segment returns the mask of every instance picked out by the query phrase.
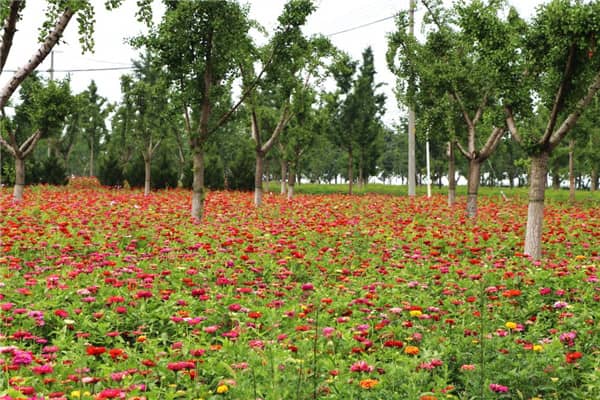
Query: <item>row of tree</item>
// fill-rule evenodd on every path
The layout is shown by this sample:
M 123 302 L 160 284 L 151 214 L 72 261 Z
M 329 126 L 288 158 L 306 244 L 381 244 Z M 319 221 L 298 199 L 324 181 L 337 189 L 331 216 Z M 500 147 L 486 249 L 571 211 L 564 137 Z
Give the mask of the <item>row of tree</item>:
M 192 188 L 192 217 L 201 220 L 206 186 L 240 189 L 254 188 L 256 206 L 262 205 L 263 180 L 278 176 L 290 198 L 300 175 L 315 181 L 347 179 L 350 194 L 354 183 L 365 184 L 370 176 L 386 178 L 407 177 L 405 122 L 390 130 L 381 123 L 386 98 L 378 92 L 372 50 L 367 47 L 360 63 L 332 46 L 324 36 L 306 37 L 301 29 L 315 8 L 311 0 L 289 0 L 264 45 L 255 44 L 250 29 L 263 29 L 248 18 L 248 10 L 235 2 L 164 1 L 166 10 L 161 23 L 152 27 L 150 1 L 140 1 L 138 16 L 149 24 L 149 33 L 131 40 L 142 54 L 132 74 L 121 77 L 122 101 L 109 105 L 92 82 L 85 92 L 72 95 L 68 81 L 46 81 L 32 73 L 57 42 L 72 16 L 77 15 L 84 44 L 90 43 L 94 11 L 85 0 L 50 0 L 46 35 L 40 48 L 0 91 L 1 126 L 0 145 L 15 159 L 14 176 L 14 198 L 22 199 L 25 180 L 25 160 L 29 155 L 33 178 L 53 182 L 61 180 L 47 171 L 99 175 L 103 182 L 118 185 L 125 181 L 146 187 L 188 185 Z M 467 213 L 476 216 L 477 192 L 481 182 L 524 182 L 528 167 L 531 192 L 525 253 L 540 258 L 544 191 L 549 170 L 558 185 L 565 153 L 570 155 L 571 178 L 577 161 L 581 175 L 590 176 L 593 188 L 597 184 L 598 100 L 594 97 L 600 88 L 599 61 L 595 48 L 600 4 L 554 0 L 539 9 L 532 22 L 526 22 L 500 0 L 461 2 L 447 9 L 440 0 L 421 1 L 427 12 L 424 43 L 414 39 L 406 13 L 397 17 L 397 31 L 389 36 L 388 66 L 398 75 L 398 100 L 417 109 L 418 139 L 432 143 L 433 176 L 439 183 L 446 175 L 453 201 L 456 170 L 463 171 L 468 180 Z M 4 66 L 25 1 L 5 0 L 0 19 L 5 22 L 0 51 L 0 73 Z M 22 89 L 12 117 L 3 111 L 19 85 Z M 325 80 L 334 81 L 334 90 L 326 90 Z M 112 0 L 106 6 L 116 8 L 121 1 Z M 568 132 L 571 136 L 567 147 L 562 143 Z

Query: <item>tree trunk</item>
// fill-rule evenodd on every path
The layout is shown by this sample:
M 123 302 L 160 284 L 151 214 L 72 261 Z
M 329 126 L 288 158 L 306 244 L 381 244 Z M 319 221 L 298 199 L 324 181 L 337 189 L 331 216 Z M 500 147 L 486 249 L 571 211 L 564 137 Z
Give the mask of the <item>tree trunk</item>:
M 348 180 L 349 186 L 348 191 L 349 195 L 353 195 L 353 160 L 352 151 L 349 151 L 348 156 Z
M 92 177 L 94 176 L 94 143 L 93 139 L 90 143 L 90 151 L 89 170 L 89 176 Z
M 25 159 L 23 158 L 15 157 L 15 183 L 13 193 L 13 197 L 14 201 L 19 202 L 23 201 L 23 195 L 25 183 Z
M 193 163 L 192 204 L 192 218 L 198 221 L 201 221 L 203 216 L 205 193 L 204 184 L 204 151 L 202 147 L 196 146 L 192 147 L 193 155 Z
M 545 192 L 548 166 L 549 152 L 546 149 L 539 154 L 531 157 L 531 166 L 529 182 L 530 186 L 529 193 L 529 197 L 528 214 L 526 232 L 524 253 L 530 256 L 535 260 L 540 260 L 542 253 L 542 239 Z
M 448 142 L 448 206 L 452 207 L 456 201 L 456 193 L 455 162 L 455 157 L 454 146 L 452 142 Z
M 364 183 L 365 185 L 364 178 L 364 165 L 363 160 L 364 158 L 362 154 L 361 153 L 359 160 L 359 175 L 358 179 L 359 185 L 359 187 L 362 191 L 364 188 Z
M 575 181 L 574 164 L 574 160 L 575 140 L 571 139 L 569 142 L 569 201 L 572 205 L 575 201 Z
M 295 179 L 296 175 L 295 170 L 293 163 L 289 166 L 288 176 L 287 193 L 287 201 L 292 200 L 292 199 L 294 195 Z
M 151 186 L 151 157 L 148 155 L 144 155 L 143 160 L 144 158 L 145 176 L 144 195 L 147 196 L 150 194 Z
M 590 189 L 593 193 L 594 192 L 597 190 L 598 180 L 598 168 L 596 167 L 592 167 L 591 176 L 591 182 Z
M 480 170 L 481 164 L 478 158 L 473 158 L 469 160 L 469 171 L 467 191 L 467 204 L 466 209 L 468 217 L 475 218 L 477 214 L 477 198 L 480 179 Z
M 263 181 L 262 179 L 263 175 L 265 158 L 265 154 L 259 151 L 256 151 L 255 172 L 255 181 L 254 183 L 255 187 L 255 191 L 254 202 L 256 207 L 260 207 L 262 203 L 263 193 Z
M 287 185 L 286 187 L 287 179 L 287 171 L 288 165 L 287 161 L 282 159 L 281 162 L 281 195 L 285 195 L 287 191 Z
M 561 178 L 560 180 L 560 175 L 557 171 L 552 173 L 552 188 L 556 190 L 559 190 L 560 188 Z

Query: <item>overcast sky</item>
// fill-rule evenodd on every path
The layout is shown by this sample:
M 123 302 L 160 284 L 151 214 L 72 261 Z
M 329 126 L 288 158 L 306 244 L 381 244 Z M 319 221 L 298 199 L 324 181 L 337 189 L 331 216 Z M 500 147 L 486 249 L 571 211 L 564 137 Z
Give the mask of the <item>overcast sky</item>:
M 385 123 L 396 123 L 401 112 L 398 108 L 393 93 L 396 78 L 388 71 L 385 61 L 385 54 L 387 47 L 386 34 L 394 31 L 393 15 L 408 7 L 409 0 L 316 0 L 318 10 L 311 15 L 305 28 L 307 34 L 328 34 L 334 45 L 347 52 L 355 59 L 360 61 L 363 50 L 369 46 L 373 47 L 377 74 L 377 82 L 384 83 L 383 90 L 388 98 Z M 110 12 L 104 9 L 104 0 L 91 0 L 96 9 L 95 53 L 82 54 L 78 41 L 76 20 L 72 20 L 65 33 L 65 43 L 55 48 L 54 63 L 54 77 L 58 79 L 66 76 L 65 70 L 83 70 L 107 68 L 128 68 L 137 53 L 126 43 L 126 39 L 144 31 L 144 26 L 135 20 L 135 0 L 126 0 L 120 9 Z M 4 84 L 12 74 L 9 70 L 13 70 L 24 64 L 37 48 L 37 30 L 43 21 L 45 0 L 29 0 L 17 32 L 5 70 L 0 77 L 0 85 Z M 93 78 L 97 82 L 100 94 L 115 102 L 121 100 L 119 76 L 129 71 L 125 69 L 112 71 L 70 71 L 73 91 L 77 93 L 85 89 Z M 271 32 L 275 26 L 277 18 L 285 4 L 285 0 L 241 0 L 250 5 L 250 17 L 257 20 Z M 523 16 L 531 15 L 541 0 L 511 0 Z M 50 70 L 50 55 L 37 70 L 45 71 Z M 161 7 L 157 6 L 156 23 L 160 20 Z M 417 13 L 417 25 L 415 31 L 419 31 L 420 13 Z

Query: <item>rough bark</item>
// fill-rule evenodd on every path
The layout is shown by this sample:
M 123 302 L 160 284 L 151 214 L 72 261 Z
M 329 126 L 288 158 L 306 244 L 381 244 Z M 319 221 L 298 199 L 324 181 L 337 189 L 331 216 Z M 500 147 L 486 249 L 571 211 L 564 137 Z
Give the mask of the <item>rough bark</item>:
M 531 165 L 529 183 L 530 181 L 528 212 L 524 252 L 535 260 L 539 260 L 542 255 L 542 238 L 545 194 L 549 154 L 549 150 L 545 150 L 531 157 Z
M 144 191 L 144 195 L 147 196 L 150 194 L 151 186 L 151 157 L 147 155 L 144 155 L 144 160 L 145 178 Z
M 288 175 L 287 194 L 287 201 L 292 200 L 293 196 L 294 196 L 295 180 L 296 175 L 295 168 L 295 167 L 292 162 L 289 167 Z
M 477 201 L 478 191 L 480 180 L 480 174 L 481 162 L 478 158 L 474 158 L 469 160 L 469 171 L 467 189 L 467 204 L 466 209 L 468 217 L 475 218 L 477 214 Z
M 254 183 L 255 187 L 254 202 L 257 207 L 261 206 L 262 202 L 263 194 L 263 181 L 262 179 L 264 171 L 265 154 L 260 151 L 256 151 L 255 174 L 255 179 Z
M 591 184 L 590 189 L 593 193 L 594 192 L 597 190 L 598 180 L 598 168 L 596 167 L 592 167 L 591 176 Z
M 575 181 L 574 164 L 574 160 L 575 140 L 572 138 L 569 142 L 569 201 L 571 204 L 575 202 Z
M 455 153 L 453 144 L 450 140 L 448 143 L 448 154 L 447 152 L 448 158 L 448 206 L 452 207 L 456 201 L 456 189 L 455 166 Z
M 560 182 L 561 184 L 560 174 L 557 172 L 556 172 L 552 174 L 552 187 L 553 189 L 558 190 L 560 189 Z
M 15 183 L 13 193 L 13 197 L 14 201 L 19 202 L 23 201 L 23 195 L 25 183 L 25 158 L 15 157 Z
M 192 195 L 192 218 L 198 221 L 202 220 L 204 208 L 205 191 L 204 186 L 204 150 L 200 147 L 192 147 L 193 155 L 193 172 Z

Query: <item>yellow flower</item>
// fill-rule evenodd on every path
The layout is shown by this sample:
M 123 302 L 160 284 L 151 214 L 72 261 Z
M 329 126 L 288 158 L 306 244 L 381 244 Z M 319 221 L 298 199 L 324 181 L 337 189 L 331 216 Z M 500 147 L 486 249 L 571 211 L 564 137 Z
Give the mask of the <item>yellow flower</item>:
M 514 322 L 509 322 L 511 321 L 507 322 L 506 322 L 505 326 L 507 326 L 505 327 L 512 330 L 515 329 L 517 326 L 518 325 Z
M 70 397 L 73 398 L 80 398 L 81 396 L 81 392 L 79 390 L 75 390 L 70 393 Z
M 411 309 L 410 314 L 413 317 L 417 317 L 423 314 L 422 313 L 420 310 L 412 310 Z
M 584 255 L 579 255 L 575 256 L 575 259 L 578 260 L 585 260 L 586 258 L 586 256 Z
M 222 384 L 217 387 L 216 391 L 218 394 L 222 394 L 227 393 L 229 389 L 227 385 L 223 384 Z
M 532 350 L 535 352 L 539 352 L 543 351 L 543 346 L 539 344 L 536 344 L 535 346 L 534 344 Z

